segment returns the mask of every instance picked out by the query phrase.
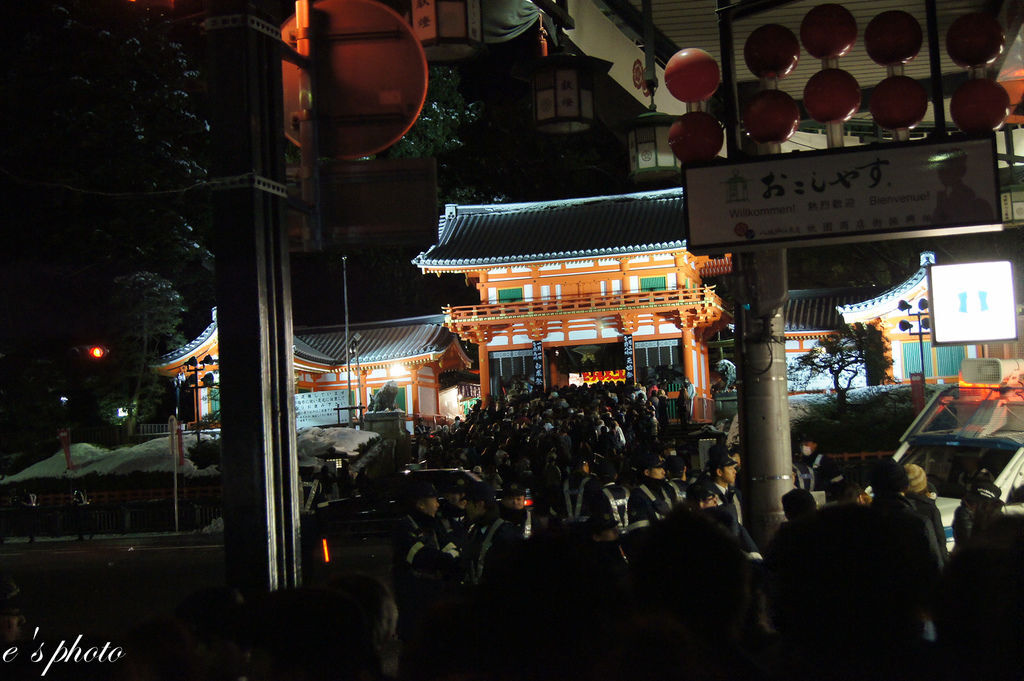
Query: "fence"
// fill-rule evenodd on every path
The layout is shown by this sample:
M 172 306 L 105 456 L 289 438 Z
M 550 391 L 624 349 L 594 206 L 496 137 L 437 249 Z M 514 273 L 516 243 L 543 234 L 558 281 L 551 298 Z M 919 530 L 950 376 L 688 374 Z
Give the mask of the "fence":
M 0 508 L 0 537 L 50 537 L 103 534 L 119 534 L 145 532 L 169 532 L 175 530 L 174 506 L 171 500 L 118 504 L 90 504 L 83 506 L 49 506 Z M 182 531 L 194 531 L 208 526 L 221 515 L 220 503 L 202 503 L 185 500 L 179 502 L 178 517 L 178 529 Z

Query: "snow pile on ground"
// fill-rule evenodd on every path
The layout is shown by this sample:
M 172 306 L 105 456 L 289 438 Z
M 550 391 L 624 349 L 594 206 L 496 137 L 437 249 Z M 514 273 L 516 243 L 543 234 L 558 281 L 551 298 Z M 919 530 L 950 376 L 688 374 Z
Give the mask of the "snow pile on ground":
M 59 449 L 50 457 L 4 478 L 3 483 L 18 483 L 33 479 L 61 477 L 77 478 L 94 473 L 102 475 L 122 475 L 137 471 L 154 472 L 174 472 L 174 463 L 169 446 L 169 438 L 158 438 L 135 445 L 122 447 L 112 450 L 86 443 L 71 444 L 71 459 L 74 469 L 68 471 L 63 450 Z M 324 428 L 314 427 L 299 431 L 297 438 L 299 465 L 319 467 L 321 461 L 315 457 L 332 458 L 355 455 L 359 445 L 379 436 L 375 433 L 347 428 Z M 217 465 L 198 470 L 187 456 L 179 471 L 186 479 L 220 475 Z M 185 453 L 197 443 L 195 433 L 186 433 L 183 441 Z M 215 435 L 205 432 L 202 440 L 210 440 Z

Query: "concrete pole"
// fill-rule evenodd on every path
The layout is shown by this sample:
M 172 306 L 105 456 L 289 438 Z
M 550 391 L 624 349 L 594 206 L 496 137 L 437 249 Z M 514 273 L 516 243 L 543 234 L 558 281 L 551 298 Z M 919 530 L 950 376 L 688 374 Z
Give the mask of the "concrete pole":
M 742 278 L 744 295 L 737 306 L 738 404 L 743 455 L 741 473 L 748 493 L 746 526 L 760 548 L 765 548 L 784 519 L 780 497 L 793 488 L 791 443 L 789 419 L 784 330 L 784 310 L 788 286 L 785 249 L 738 255 L 735 260 Z

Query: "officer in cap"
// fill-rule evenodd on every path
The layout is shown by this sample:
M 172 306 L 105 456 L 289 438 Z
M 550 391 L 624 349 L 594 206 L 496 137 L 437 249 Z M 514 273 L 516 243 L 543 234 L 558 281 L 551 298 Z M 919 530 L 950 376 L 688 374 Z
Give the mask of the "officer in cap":
M 481 583 L 486 565 L 491 561 L 505 554 L 511 546 L 523 539 L 521 528 L 501 518 L 494 490 L 486 482 L 472 482 L 465 491 L 466 509 L 466 518 L 468 523 L 467 538 L 463 553 L 466 570 L 463 582 L 469 585 L 477 585 Z
M 722 445 L 714 445 L 709 452 L 709 457 L 707 465 L 708 479 L 712 484 L 712 489 L 719 498 L 720 506 L 733 515 L 738 523 L 742 524 L 742 499 L 736 484 L 739 467 L 738 461 L 730 456 L 727 450 Z
M 413 480 L 407 487 L 404 496 L 408 511 L 399 522 L 393 536 L 393 577 L 396 601 L 399 609 L 398 634 L 404 640 L 408 640 L 423 614 L 430 606 L 448 594 L 461 576 L 462 569 L 458 548 L 445 532 L 437 516 L 439 505 L 437 490 L 430 482 Z
M 462 546 L 465 540 L 467 527 L 465 494 L 471 482 L 467 477 L 461 475 L 449 481 L 442 490 L 443 496 L 440 500 L 440 507 L 437 515 L 446 533 L 457 546 Z
M 648 453 L 641 456 L 637 462 L 637 467 L 642 475 L 638 483 L 630 493 L 627 508 L 629 522 L 628 531 L 632 533 L 649 527 L 652 522 L 663 518 L 669 513 L 676 497 L 666 481 L 666 471 L 661 456 L 654 453 Z
M 505 522 L 513 524 L 520 528 L 523 538 L 531 537 L 533 523 L 532 510 L 527 504 L 527 490 L 521 483 L 513 481 L 505 485 L 500 502 L 499 514 Z

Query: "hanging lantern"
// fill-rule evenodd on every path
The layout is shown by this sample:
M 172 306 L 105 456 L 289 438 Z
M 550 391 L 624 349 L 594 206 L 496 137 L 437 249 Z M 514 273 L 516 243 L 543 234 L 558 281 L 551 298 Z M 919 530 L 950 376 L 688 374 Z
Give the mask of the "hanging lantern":
M 913 129 L 924 119 L 928 105 L 928 97 L 924 87 L 908 76 L 892 76 L 881 81 L 875 88 L 869 103 L 869 108 L 873 118 L 878 125 L 888 130 Z
M 795 35 L 787 28 L 778 24 L 766 24 L 754 30 L 747 38 L 744 45 L 744 61 L 753 74 L 759 78 L 785 78 L 799 65 L 800 45 Z
M 1007 90 L 990 79 L 983 78 L 968 80 L 959 86 L 953 95 L 950 104 L 950 110 L 953 121 L 963 132 L 971 134 L 988 133 L 1001 127 L 1010 111 L 1010 99 Z
M 801 23 L 800 38 L 805 48 L 814 58 L 823 59 L 842 57 L 850 51 L 856 42 L 857 32 L 856 21 L 851 12 L 841 5 L 829 3 L 816 6 L 808 11 Z
M 415 35 L 423 47 L 428 61 L 442 63 L 464 60 L 474 56 L 481 51 L 483 44 L 482 18 L 479 0 L 411 0 L 411 10 L 410 23 Z
M 532 84 L 535 126 L 538 131 L 556 134 L 564 134 L 582 132 L 590 128 L 596 120 L 594 100 L 594 83 L 596 74 L 607 73 L 612 63 L 591 57 L 566 54 L 556 54 L 538 59 L 528 69 L 528 77 Z
M 633 120 L 627 134 L 627 142 L 630 160 L 630 179 L 636 184 L 653 184 L 680 180 L 680 165 L 669 143 L 669 130 L 675 120 L 674 116 L 649 110 Z
M 952 60 L 958 65 L 965 68 L 980 67 L 994 62 L 1005 49 L 1005 34 L 998 20 L 992 15 L 986 12 L 977 12 L 960 16 L 950 26 L 947 32 L 947 51 Z
M 705 162 L 714 159 L 718 154 L 724 142 L 724 133 L 721 125 L 716 118 L 707 112 L 699 111 L 691 111 L 676 119 L 668 133 L 668 140 L 674 154 L 683 164 L 698 161 Z
M 800 113 L 798 105 L 787 93 L 779 90 L 762 90 L 753 96 L 744 107 L 742 114 L 742 122 L 747 132 L 753 140 L 760 144 L 779 143 L 787 141 L 796 131 L 800 122 Z
M 666 87 L 675 98 L 684 102 L 700 102 L 709 99 L 718 88 L 721 78 L 720 68 L 712 56 L 705 51 L 697 48 L 687 48 L 678 51 L 670 58 L 665 67 L 664 78 Z
M 886 66 L 908 63 L 917 56 L 922 46 L 923 34 L 919 22 L 910 14 L 901 10 L 891 10 L 876 15 L 869 23 L 864 34 L 865 47 L 869 57 L 879 65 Z
M 852 75 L 842 69 L 833 68 L 820 70 L 810 78 L 805 85 L 803 98 L 805 107 L 813 119 L 823 123 L 848 121 L 859 109 L 861 101 L 861 91 L 858 83 Z

